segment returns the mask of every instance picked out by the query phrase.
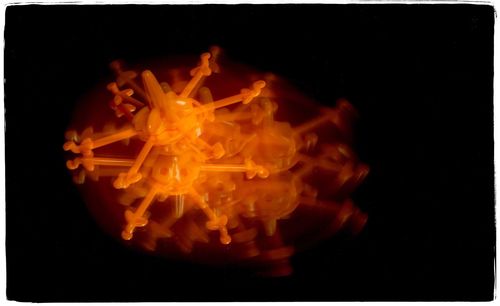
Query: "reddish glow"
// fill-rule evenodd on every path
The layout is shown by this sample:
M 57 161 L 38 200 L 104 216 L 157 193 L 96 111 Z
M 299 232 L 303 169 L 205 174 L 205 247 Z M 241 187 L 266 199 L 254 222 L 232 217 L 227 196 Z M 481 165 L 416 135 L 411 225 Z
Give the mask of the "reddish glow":
M 270 275 L 285 275 L 292 272 L 287 260 L 294 252 L 295 246 L 325 237 L 348 225 L 358 232 L 366 221 L 366 216 L 353 205 L 348 196 L 368 174 L 368 166 L 359 163 L 350 146 L 350 122 L 357 112 L 346 100 L 339 100 L 335 108 L 318 108 L 291 89 L 284 90 L 278 78 L 269 74 L 257 80 L 257 74 L 237 75 L 237 68 L 227 73 L 216 62 L 221 50 L 215 46 L 210 52 L 202 54 L 199 65 L 190 71 L 190 79 L 182 79 L 183 69 L 165 69 L 169 78 L 157 78 L 149 69 L 141 72 L 142 86 L 135 71 L 125 71 L 117 61 L 111 64 L 116 73 L 116 81 L 107 85 L 109 104 L 116 119 L 92 117 L 84 124 L 92 124 L 79 134 L 74 130 L 67 131 L 64 149 L 78 155 L 67 162 L 67 167 L 75 172 L 75 183 L 89 185 L 93 198 L 91 209 L 110 232 L 131 244 L 150 251 L 168 255 L 179 254 L 205 262 L 233 262 L 244 261 L 265 266 Z M 225 94 L 248 77 L 255 79 L 242 89 Z M 317 237 L 308 237 L 318 226 L 322 228 Z M 92 131 L 104 121 L 105 125 L 99 134 Z M 209 77 L 218 74 L 210 84 Z M 96 182 L 85 183 L 87 177 Z M 92 108 L 92 112 L 104 111 Z

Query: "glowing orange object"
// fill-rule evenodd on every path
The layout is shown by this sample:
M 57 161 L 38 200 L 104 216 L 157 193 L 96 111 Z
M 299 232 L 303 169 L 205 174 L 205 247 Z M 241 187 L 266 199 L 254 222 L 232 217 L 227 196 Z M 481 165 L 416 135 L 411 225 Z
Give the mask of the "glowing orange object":
M 213 101 L 211 89 L 202 86 L 206 78 L 221 71 L 216 61 L 221 49 L 214 47 L 211 52 L 202 54 L 199 66 L 190 71 L 191 78 L 188 82 L 174 76 L 172 83 L 160 82 L 150 70 L 141 73 L 143 87 L 136 83 L 137 74 L 133 71 L 123 71 L 118 62 L 111 64 L 117 75 L 117 80 L 106 87 L 113 96 L 110 107 L 125 125 L 119 129 L 106 127 L 106 132 L 94 135 L 92 126 L 79 135 L 73 130 L 67 131 L 64 149 L 80 155 L 66 163 L 69 169 L 77 170 L 75 178 L 78 183 L 84 183 L 86 175 L 96 181 L 100 178 L 111 178 L 112 186 L 122 193 L 109 192 L 116 201 L 111 204 L 122 212 L 121 239 L 136 241 L 143 247 L 153 251 L 158 249 L 158 243 L 174 243 L 182 252 L 191 253 L 195 243 L 213 245 L 210 232 L 217 231 L 221 245 L 233 245 L 234 259 L 252 259 L 263 262 L 281 262 L 293 254 L 294 247 L 284 245 L 277 221 L 284 219 L 293 220 L 293 214 L 299 205 L 330 212 L 331 230 L 341 228 L 350 217 L 359 229 L 367 219 L 346 197 L 367 175 L 368 167 L 358 163 L 350 147 L 339 136 L 322 145 L 320 149 L 316 147 L 320 137 L 312 131 L 330 123 L 343 136 L 355 111 L 346 100 L 340 100 L 334 109 L 323 108 L 317 117 L 293 127 L 290 123 L 275 120 L 278 104 L 279 94 L 263 80 L 257 80 L 230 96 Z M 323 190 L 333 193 L 335 201 L 319 199 L 318 195 Z M 272 274 L 287 274 L 291 271 L 286 265 L 276 268 Z M 259 242 L 261 235 L 268 237 L 265 243 Z

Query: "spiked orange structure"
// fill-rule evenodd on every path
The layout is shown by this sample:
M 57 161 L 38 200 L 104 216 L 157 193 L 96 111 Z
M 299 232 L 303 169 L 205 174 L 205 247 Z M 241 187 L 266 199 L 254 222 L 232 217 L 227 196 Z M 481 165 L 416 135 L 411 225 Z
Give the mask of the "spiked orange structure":
M 67 131 L 64 149 L 80 155 L 66 163 L 70 170 L 83 169 L 75 176 L 77 183 L 84 183 L 86 175 L 95 180 L 110 176 L 113 188 L 124 191 L 116 199 L 117 205 L 123 207 L 122 239 L 134 241 L 136 232 L 141 234 L 141 244 L 145 249 L 156 250 L 158 241 L 171 240 L 184 252 L 192 252 L 194 242 L 211 244 L 210 231 L 218 231 L 221 245 L 238 244 L 244 247 L 237 257 L 274 261 L 288 258 L 293 252 L 293 247 L 285 247 L 279 237 L 273 240 L 277 247 L 267 251 L 260 250 L 256 242 L 260 232 L 254 223 L 261 223 L 263 236 L 274 237 L 278 235 L 278 220 L 289 218 L 299 205 L 333 211 L 332 220 L 340 220 L 340 227 L 350 218 L 357 218 L 361 228 L 367 217 L 354 207 L 348 199 L 340 202 L 320 200 L 311 175 L 318 170 L 325 172 L 331 185 L 327 188 L 348 195 L 368 174 L 368 167 L 359 163 L 349 146 L 342 142 L 332 142 L 317 150 L 318 135 L 310 132 L 329 122 L 342 133 L 355 111 L 347 101 L 341 99 L 334 109 L 322 108 L 318 117 L 294 127 L 290 123 L 274 120 L 278 105 L 275 99 L 277 93 L 262 80 L 255 80 L 251 86 L 224 98 L 213 100 L 211 89 L 202 86 L 206 78 L 221 71 L 216 61 L 221 49 L 214 47 L 211 52 L 202 54 L 199 65 L 190 71 L 191 78 L 188 82 L 175 77 L 172 83 L 160 82 L 150 70 L 141 73 L 143 88 L 135 82 L 138 75 L 135 71 L 123 71 L 118 61 L 111 64 L 117 75 L 117 80 L 106 87 L 112 95 L 110 106 L 117 117 L 126 122 L 123 127 L 94 135 L 92 126 L 79 135 L 73 130 Z M 117 144 L 129 152 L 120 157 L 97 153 L 100 148 L 110 147 Z M 154 206 L 167 206 L 173 209 L 157 209 L 158 213 L 153 215 Z M 289 274 L 287 268 L 277 274 Z

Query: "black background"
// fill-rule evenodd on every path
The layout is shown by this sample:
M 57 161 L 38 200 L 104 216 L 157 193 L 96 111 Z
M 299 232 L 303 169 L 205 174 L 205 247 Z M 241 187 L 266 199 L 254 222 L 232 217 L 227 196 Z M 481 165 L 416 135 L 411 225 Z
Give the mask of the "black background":
M 466 5 L 245 5 L 200 6 L 10 6 L 6 14 L 5 45 L 7 298 L 21 301 L 233 301 L 426 300 L 489 300 L 493 298 L 495 242 L 494 212 L 493 125 L 493 37 L 494 9 L 488 6 Z M 290 278 L 263 279 L 246 275 L 228 267 L 214 268 L 145 256 L 125 248 L 101 232 L 90 216 L 65 167 L 62 146 L 75 101 L 107 74 L 109 61 L 118 58 L 131 59 L 180 53 L 198 54 L 214 44 L 221 45 L 231 59 L 283 76 L 310 97 L 327 104 L 346 96 L 361 113 L 356 130 L 356 149 L 362 160 L 371 166 L 370 176 L 354 195 L 355 202 L 369 215 L 369 222 L 362 234 L 353 239 L 327 241 L 294 257 L 295 274 Z

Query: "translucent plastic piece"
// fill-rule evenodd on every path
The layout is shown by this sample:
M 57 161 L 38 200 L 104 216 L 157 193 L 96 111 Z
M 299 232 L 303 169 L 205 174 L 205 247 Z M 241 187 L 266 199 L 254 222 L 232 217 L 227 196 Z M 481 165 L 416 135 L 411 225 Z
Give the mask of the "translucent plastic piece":
M 355 109 L 345 100 L 339 100 L 335 108 L 321 108 L 317 115 L 294 126 L 289 122 L 275 120 L 276 114 L 280 106 L 279 95 L 272 87 L 277 78 L 271 74 L 248 83 L 248 87 L 225 97 L 215 99 L 210 87 L 204 86 L 206 78 L 224 70 L 216 61 L 220 54 L 220 48 L 214 46 L 210 52 L 201 54 L 199 65 L 189 71 L 190 79 L 182 80 L 180 71 L 174 69 L 169 72 L 174 78 L 159 81 L 152 71 L 146 70 L 139 74 L 132 70 L 124 71 L 122 63 L 116 61 L 110 64 L 116 75 L 116 81 L 107 85 L 111 109 L 122 124 L 122 128 L 112 128 L 105 132 L 93 133 L 94 127 L 86 128 L 80 136 L 74 129 L 67 132 L 63 149 L 79 155 L 67 162 L 67 167 L 75 172 L 75 183 L 86 184 L 85 176 L 96 182 L 101 178 L 111 179 L 111 184 L 116 191 L 110 193 L 115 200 L 113 209 L 121 211 L 121 239 L 135 242 L 146 250 L 155 251 L 162 245 L 175 245 L 179 251 L 187 254 L 204 244 L 213 245 L 212 232 L 217 232 L 220 245 L 234 245 L 228 258 L 264 263 L 270 275 L 285 275 L 292 272 L 287 260 L 295 251 L 294 245 L 285 245 L 286 233 L 281 234 L 280 221 L 292 221 L 300 207 L 313 208 L 318 211 L 328 211 L 327 216 L 340 228 L 351 221 L 361 229 L 367 217 L 354 207 L 346 195 L 353 191 L 370 171 L 366 165 L 360 164 L 348 144 L 350 122 L 355 115 Z M 318 148 L 322 138 L 315 131 L 326 127 L 335 129 L 340 136 L 326 141 Z M 322 190 L 333 191 L 332 201 L 319 198 Z M 318 183 L 318 171 L 325 177 Z M 106 147 L 105 154 L 98 153 Z

